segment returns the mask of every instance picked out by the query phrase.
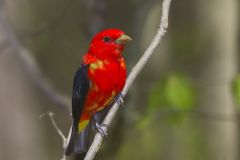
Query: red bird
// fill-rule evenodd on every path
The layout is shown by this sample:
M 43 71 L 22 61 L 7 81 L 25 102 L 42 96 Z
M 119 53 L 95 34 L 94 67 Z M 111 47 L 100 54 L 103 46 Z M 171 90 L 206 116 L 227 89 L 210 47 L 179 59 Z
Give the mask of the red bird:
M 72 153 L 79 153 L 86 152 L 88 148 L 88 141 L 89 133 L 92 123 L 94 127 L 103 135 L 107 134 L 102 130 L 103 125 L 100 124 L 102 120 L 97 117 L 98 113 L 104 109 L 108 106 L 116 99 L 120 97 L 123 88 L 125 84 L 126 78 L 126 67 L 124 59 L 122 56 L 122 53 L 127 42 L 133 40 L 122 31 L 118 29 L 108 29 L 98 33 L 92 40 L 88 51 L 83 57 L 81 65 L 77 71 L 74 78 L 72 94 L 72 113 L 73 121 L 71 135 L 68 145 L 65 151 L 66 156 Z

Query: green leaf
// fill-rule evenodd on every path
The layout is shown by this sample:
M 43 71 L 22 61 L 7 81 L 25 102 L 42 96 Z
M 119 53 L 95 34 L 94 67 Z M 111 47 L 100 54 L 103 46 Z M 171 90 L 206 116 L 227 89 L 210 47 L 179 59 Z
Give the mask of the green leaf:
M 167 117 L 166 117 L 168 122 L 169 122 L 174 125 L 179 125 L 180 124 L 185 120 L 186 120 L 188 113 L 187 111 L 182 111 L 178 110 L 180 111 L 173 112 Z
M 137 127 L 139 129 L 143 129 L 150 125 L 151 123 L 154 119 L 154 115 L 152 114 L 148 114 L 148 115 L 141 118 L 137 124 L 136 128 Z
M 157 108 L 165 107 L 170 108 L 184 110 L 189 109 L 195 105 L 196 103 L 196 91 L 191 83 L 191 82 L 185 75 L 177 73 L 174 73 L 169 75 L 158 83 L 154 85 L 152 90 L 150 91 L 149 98 L 149 102 L 148 107 L 149 107 L 148 111 L 151 111 L 156 109 Z
M 148 105 L 148 112 L 152 112 L 153 111 L 157 108 L 161 107 L 166 106 L 166 101 L 165 94 L 164 89 L 165 91 L 165 82 L 161 81 L 159 83 L 155 84 L 150 92 L 149 96 Z
M 240 75 L 237 75 L 234 79 L 232 83 L 232 88 L 233 96 L 238 106 L 240 107 Z
M 138 124 L 138 128 L 143 128 L 147 126 L 155 119 L 161 114 L 167 118 L 171 123 L 176 124 L 180 123 L 184 120 L 187 115 L 188 111 L 193 107 L 195 106 L 196 102 L 196 91 L 191 82 L 187 77 L 186 75 L 178 73 L 173 73 L 168 75 L 157 83 L 153 85 L 153 87 L 149 94 L 148 108 L 146 110 L 145 116 L 140 120 Z
M 195 105 L 196 99 L 196 93 L 191 83 L 186 77 L 186 76 L 179 74 L 171 74 L 167 79 L 167 83 L 166 81 L 165 88 L 166 100 L 168 104 L 168 106 L 178 109 L 185 110 L 185 109 L 189 109 Z

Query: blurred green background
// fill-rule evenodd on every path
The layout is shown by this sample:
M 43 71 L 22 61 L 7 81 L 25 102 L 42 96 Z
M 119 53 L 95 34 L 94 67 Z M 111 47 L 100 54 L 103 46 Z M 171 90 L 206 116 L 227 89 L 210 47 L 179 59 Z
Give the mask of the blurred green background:
M 240 90 L 239 61 L 239 40 L 240 35 L 239 18 L 239 0 L 173 0 L 170 8 L 169 29 L 161 44 L 131 88 L 125 100 L 125 107 L 121 107 L 109 131 L 109 136 L 105 138 L 102 146 L 96 158 L 98 160 L 240 160 L 240 136 L 239 132 Z M 93 35 L 104 28 L 119 28 L 123 30 L 135 40 L 126 47 L 124 54 L 129 72 L 149 44 L 157 30 L 161 14 L 162 1 L 152 0 L 29 0 L 0 0 L 0 16 L 6 19 L 9 25 L 5 29 L 0 20 L 0 160 L 56 160 L 62 157 L 62 141 L 47 116 L 39 120 L 41 114 L 48 111 L 54 112 L 56 121 L 63 132 L 67 134 L 71 121 L 70 115 L 57 104 L 44 92 L 31 71 L 31 66 L 26 65 L 19 55 L 19 44 L 28 50 L 36 64 L 32 66 L 38 66 L 45 79 L 59 93 L 71 98 L 72 80 L 75 72 L 81 61 L 81 57 L 87 51 L 89 43 Z M 10 31 L 14 31 L 14 35 L 10 35 Z

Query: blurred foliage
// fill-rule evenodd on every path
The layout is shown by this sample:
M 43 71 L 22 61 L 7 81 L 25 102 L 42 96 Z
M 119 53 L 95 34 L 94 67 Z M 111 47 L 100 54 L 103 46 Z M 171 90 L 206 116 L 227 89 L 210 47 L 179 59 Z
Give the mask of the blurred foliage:
M 148 106 L 150 110 L 161 107 L 170 107 L 172 108 L 184 110 L 189 109 L 195 105 L 196 101 L 196 92 L 191 82 L 187 77 L 186 75 L 179 73 L 172 73 L 165 78 L 154 85 L 152 91 L 150 92 L 149 99 L 149 104 Z
M 159 111 L 168 113 L 169 117 L 169 120 L 174 123 L 179 123 L 186 116 L 189 110 L 195 106 L 196 102 L 196 91 L 192 84 L 192 83 L 188 78 L 187 76 L 181 73 L 171 73 L 161 80 L 155 84 L 154 83 L 153 88 L 150 92 L 149 97 L 149 102 L 148 102 L 146 115 L 142 121 L 138 124 L 140 128 L 145 126 L 151 122 L 154 118 L 156 114 L 157 117 Z
M 232 83 L 232 91 L 234 99 L 238 106 L 239 108 L 240 106 L 240 75 L 238 74 L 234 79 Z

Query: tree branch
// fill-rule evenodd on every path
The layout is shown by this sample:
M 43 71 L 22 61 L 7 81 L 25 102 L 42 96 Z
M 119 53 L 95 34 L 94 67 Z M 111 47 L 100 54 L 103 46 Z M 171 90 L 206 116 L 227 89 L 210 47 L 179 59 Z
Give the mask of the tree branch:
M 70 98 L 58 92 L 50 83 L 47 79 L 42 73 L 37 64 L 35 60 L 28 51 L 24 48 L 20 46 L 19 46 L 17 51 L 18 53 L 17 55 L 23 67 L 27 73 L 33 80 L 33 82 L 37 85 L 47 98 L 53 102 L 62 109 L 68 114 L 70 114 Z
M 58 126 L 53 116 L 54 116 L 54 113 L 50 112 L 47 112 L 42 114 L 38 117 L 41 118 L 39 119 L 44 118 L 42 117 L 48 115 L 50 119 L 52 124 L 61 138 L 62 138 L 63 144 L 63 148 L 66 148 L 68 140 L 64 135 Z M 59 160 L 67 160 L 67 156 L 66 158 L 65 153 L 63 153 L 63 155 L 61 159 Z M 71 135 L 71 131 L 70 129 L 70 133 Z
M 127 93 L 130 87 L 133 83 L 143 68 L 146 64 L 156 48 L 160 43 L 166 32 L 166 30 L 168 26 L 168 21 L 169 9 L 171 1 L 172 0 L 165 0 L 163 1 L 162 10 L 162 14 L 158 31 L 157 32 L 151 43 L 135 66 L 133 68 L 127 79 L 126 84 L 122 92 L 122 94 L 124 97 Z M 94 140 L 85 157 L 84 160 L 93 160 L 100 147 L 103 140 L 103 137 L 98 133 L 96 133 Z M 118 103 L 115 103 L 110 110 L 102 123 L 107 125 L 106 126 L 110 125 L 119 107 Z M 107 127 L 103 129 L 105 129 L 105 131 L 107 131 Z
M 42 114 L 38 117 L 41 119 L 45 116 L 48 115 L 50 119 L 52 124 L 61 138 L 62 138 L 63 142 L 63 147 L 65 142 L 66 142 L 66 138 L 58 126 L 53 116 L 56 115 L 52 112 L 47 112 Z
M 5 37 L 5 43 L 1 43 L 0 46 L 0 51 L 2 51 L 6 49 L 7 48 L 14 49 L 14 52 L 18 57 L 24 69 L 29 75 L 33 80 L 35 83 L 47 97 L 47 98 L 53 102 L 66 112 L 70 114 L 70 99 L 67 97 L 61 94 L 57 91 L 55 89 L 48 81 L 47 79 L 42 73 L 37 64 L 37 63 L 31 53 L 23 46 L 20 43 L 14 32 L 12 28 L 9 24 L 3 11 L 1 11 L 0 14 L 0 27 Z

